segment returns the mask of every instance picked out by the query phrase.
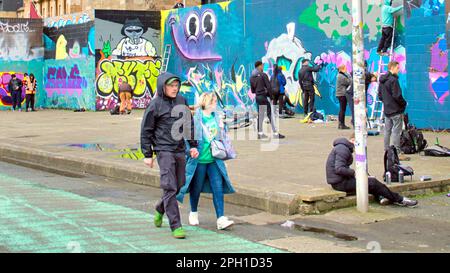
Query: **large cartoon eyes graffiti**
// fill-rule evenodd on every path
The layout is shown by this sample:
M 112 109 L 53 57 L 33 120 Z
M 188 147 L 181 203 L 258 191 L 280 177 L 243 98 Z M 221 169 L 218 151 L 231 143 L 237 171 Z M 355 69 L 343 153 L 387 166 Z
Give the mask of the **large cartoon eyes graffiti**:
M 197 41 L 200 30 L 200 20 L 199 16 L 195 13 L 192 13 L 187 19 L 185 28 L 188 42 L 189 41 L 192 40 Z
M 212 39 L 216 31 L 217 25 L 216 18 L 212 10 L 207 10 L 202 14 L 201 19 L 197 13 L 193 13 L 189 15 L 185 23 L 185 31 L 188 41 L 193 41 L 197 42 L 201 30 L 203 34 L 203 37 L 208 37 Z
M 210 10 L 208 10 L 204 12 L 202 16 L 202 29 L 204 37 L 208 37 L 212 39 L 216 31 L 216 19 L 212 11 Z

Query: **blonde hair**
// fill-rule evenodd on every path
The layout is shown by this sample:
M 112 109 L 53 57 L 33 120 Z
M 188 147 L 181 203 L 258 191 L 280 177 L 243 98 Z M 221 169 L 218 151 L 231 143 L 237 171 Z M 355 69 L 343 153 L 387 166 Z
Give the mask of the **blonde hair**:
M 204 93 L 200 96 L 199 101 L 198 107 L 202 109 L 203 110 L 205 110 L 208 106 L 212 105 L 214 100 L 218 101 L 217 100 L 217 95 L 213 92 L 207 92 L 209 93 Z
M 338 66 L 338 70 L 341 72 L 345 70 L 343 69 L 346 69 L 346 65 L 344 64 L 340 64 L 342 65 Z

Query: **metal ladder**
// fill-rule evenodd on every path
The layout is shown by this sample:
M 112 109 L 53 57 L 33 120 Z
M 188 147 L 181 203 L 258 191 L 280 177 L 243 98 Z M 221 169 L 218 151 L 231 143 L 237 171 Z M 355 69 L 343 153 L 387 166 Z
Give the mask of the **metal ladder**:
M 383 103 L 379 99 L 377 91 L 375 99 L 375 104 L 373 110 L 369 119 L 369 127 L 373 129 L 374 125 L 378 128 L 378 131 L 380 131 L 381 127 L 384 126 L 384 107 Z M 391 45 L 388 56 L 390 57 L 388 63 L 383 63 L 383 55 L 380 55 L 378 66 L 377 85 L 379 89 L 380 83 L 380 76 L 385 74 L 388 72 L 383 72 L 383 67 L 386 67 L 386 71 L 388 70 L 387 66 L 392 60 L 394 53 L 394 45 L 396 25 L 397 17 L 395 17 L 394 20 L 393 31 Z
M 161 70 L 162 71 L 159 73 L 163 73 L 167 71 L 167 68 L 169 63 L 171 52 L 172 45 L 171 44 L 167 44 L 165 47 L 162 63 Z

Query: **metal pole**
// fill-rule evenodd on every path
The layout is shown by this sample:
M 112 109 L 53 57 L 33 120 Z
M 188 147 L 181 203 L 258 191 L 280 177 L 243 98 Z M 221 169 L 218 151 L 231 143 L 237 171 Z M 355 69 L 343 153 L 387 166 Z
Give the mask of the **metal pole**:
M 362 12 L 362 0 L 352 0 L 353 31 L 352 32 L 353 56 L 353 73 L 355 124 L 355 162 L 356 166 L 355 171 L 357 187 L 357 210 L 364 213 L 368 211 L 368 186 L 367 163 L 367 156 L 366 152 L 367 142 L 367 123 L 365 93 L 364 53 L 363 27 Z

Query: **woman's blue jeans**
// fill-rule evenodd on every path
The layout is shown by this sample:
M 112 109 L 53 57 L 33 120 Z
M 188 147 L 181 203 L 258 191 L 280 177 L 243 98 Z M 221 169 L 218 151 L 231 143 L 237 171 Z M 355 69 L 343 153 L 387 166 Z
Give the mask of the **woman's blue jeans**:
M 201 192 L 207 176 L 209 178 L 211 190 L 212 190 L 214 207 L 215 207 L 216 213 L 217 218 L 224 216 L 224 205 L 223 182 L 223 178 L 217 165 L 215 162 L 207 164 L 198 164 L 193 178 L 191 182 L 190 191 L 190 196 L 191 212 L 197 212 L 197 210 Z

